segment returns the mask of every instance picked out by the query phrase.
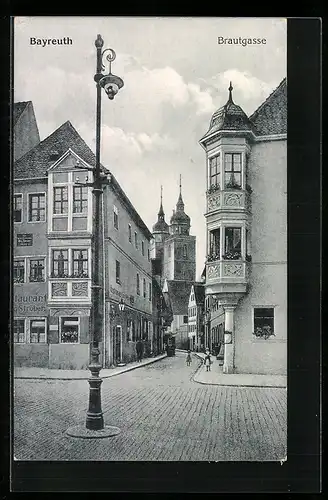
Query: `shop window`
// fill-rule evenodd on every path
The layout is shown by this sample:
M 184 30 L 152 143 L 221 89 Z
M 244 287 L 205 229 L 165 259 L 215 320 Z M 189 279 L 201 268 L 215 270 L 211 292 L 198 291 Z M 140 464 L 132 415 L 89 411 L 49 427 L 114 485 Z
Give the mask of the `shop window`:
M 21 260 L 15 260 L 14 262 L 13 275 L 13 279 L 14 283 L 24 283 L 25 281 L 25 260 L 23 259 L 19 259 Z
M 226 153 L 224 159 L 224 174 L 225 188 L 230 188 L 241 189 L 241 153 Z
M 13 210 L 14 222 L 22 222 L 22 194 L 15 194 L 13 200 Z
M 254 308 L 254 315 L 253 319 L 254 323 L 254 330 L 253 334 L 257 337 L 264 338 L 266 339 L 270 337 L 275 335 L 274 332 L 274 308 L 258 307 L 260 308 Z
M 25 343 L 25 320 L 23 319 L 14 319 L 13 324 L 14 343 Z
M 121 284 L 120 267 L 120 262 L 116 260 L 115 263 L 116 261 L 116 282 L 117 284 Z
M 54 187 L 53 190 L 54 195 L 53 200 L 54 205 L 53 206 L 53 213 L 56 214 L 67 214 L 68 212 L 68 190 L 67 186 L 63 186 L 65 187 Z
M 136 341 L 136 328 L 135 321 L 133 320 L 131 321 L 131 325 L 132 333 L 131 331 L 132 337 L 132 341 Z
M 29 281 L 32 282 L 44 282 L 45 280 L 45 260 L 43 259 L 30 259 L 30 270 Z
M 132 340 L 132 320 L 127 319 L 126 323 L 127 339 L 128 342 Z
M 79 318 L 77 317 L 62 317 L 61 320 L 61 333 L 60 337 L 61 343 L 78 343 L 79 341 Z
M 225 227 L 225 250 L 224 259 L 236 260 L 241 258 L 241 228 L 233 228 Z
M 45 343 L 46 341 L 46 320 L 44 319 L 34 319 L 30 321 L 30 343 Z
M 114 226 L 117 231 L 119 227 L 118 216 L 118 210 L 116 206 L 114 206 L 113 209 Z
M 83 213 L 83 214 L 87 213 L 88 207 L 88 190 L 86 186 L 73 186 L 73 213 Z
M 29 222 L 36 222 L 45 221 L 45 194 L 43 193 L 40 193 L 36 194 L 30 194 L 29 197 Z

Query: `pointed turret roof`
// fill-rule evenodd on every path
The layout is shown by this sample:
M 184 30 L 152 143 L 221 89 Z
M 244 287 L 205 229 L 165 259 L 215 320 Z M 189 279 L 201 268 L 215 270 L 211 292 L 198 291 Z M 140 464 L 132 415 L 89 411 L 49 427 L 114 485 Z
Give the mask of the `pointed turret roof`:
M 179 194 L 178 200 L 176 206 L 176 210 L 173 214 L 170 221 L 172 223 L 170 224 L 190 223 L 190 217 L 186 214 L 184 210 L 185 206 L 182 197 L 182 195 L 181 174 L 180 173 Z
M 163 208 L 163 204 L 162 195 L 163 189 L 161 185 L 160 209 L 159 207 L 159 209 L 157 222 L 153 225 L 153 232 L 156 233 L 160 232 L 163 233 L 168 233 L 169 231 L 169 227 L 167 223 L 165 221 L 165 214 Z
M 215 132 L 228 130 L 235 131 L 253 132 L 253 126 L 251 122 L 242 108 L 234 103 L 232 95 L 232 91 L 233 89 L 231 81 L 228 89 L 229 93 L 228 99 L 225 105 L 219 108 L 212 116 L 209 129 L 206 133 L 201 140 L 203 140 Z

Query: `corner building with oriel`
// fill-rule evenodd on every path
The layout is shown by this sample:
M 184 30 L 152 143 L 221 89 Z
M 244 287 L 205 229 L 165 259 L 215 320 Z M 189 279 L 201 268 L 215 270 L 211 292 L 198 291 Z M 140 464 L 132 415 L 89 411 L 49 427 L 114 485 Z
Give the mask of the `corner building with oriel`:
M 233 100 L 233 89 L 230 83 L 227 103 L 213 114 L 209 129 L 199 142 L 205 153 L 207 166 L 206 193 L 206 224 L 207 242 L 205 298 L 207 315 L 211 318 L 211 311 L 215 306 L 217 322 L 224 325 L 224 350 L 223 373 L 286 374 L 287 368 L 287 87 L 285 78 L 274 91 L 250 117 Z M 211 326 L 209 319 L 207 342 L 211 348 L 209 339 Z

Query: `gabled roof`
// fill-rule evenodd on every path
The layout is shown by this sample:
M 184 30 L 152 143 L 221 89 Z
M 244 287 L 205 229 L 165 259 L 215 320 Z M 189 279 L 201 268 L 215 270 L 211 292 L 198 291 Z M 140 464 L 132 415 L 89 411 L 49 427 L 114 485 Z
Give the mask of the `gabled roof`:
M 24 101 L 20 102 L 15 102 L 13 106 L 13 126 L 15 126 L 20 117 L 27 106 L 31 101 Z
M 60 157 L 70 148 L 79 156 L 92 166 L 95 166 L 95 155 L 78 133 L 69 120 L 67 121 L 46 138 L 20 158 L 14 164 L 14 179 L 27 178 L 31 178 L 46 177 L 47 171 L 54 162 L 51 155 L 55 153 Z
M 199 283 L 195 283 L 194 285 L 194 289 L 195 299 L 197 305 L 204 305 L 205 297 L 205 287 L 203 284 Z
M 285 77 L 278 86 L 250 117 L 250 119 L 255 127 L 255 132 L 257 136 L 266 135 L 287 134 L 287 83 Z
M 67 121 L 32 149 L 25 154 L 14 163 L 14 180 L 39 178 L 46 177 L 48 170 L 55 162 L 53 155 L 55 154 L 58 159 L 70 149 L 93 168 L 95 165 L 95 155 L 79 134 L 70 121 Z M 137 224 L 143 231 L 148 240 L 152 238 L 152 234 L 137 212 L 114 176 L 113 174 L 111 177 L 111 184 L 125 206 Z M 102 169 L 107 170 L 102 165 Z
M 191 288 L 194 282 L 188 281 L 167 280 L 166 282 L 168 291 L 168 294 L 172 309 L 174 315 L 188 315 L 188 307 L 189 299 Z

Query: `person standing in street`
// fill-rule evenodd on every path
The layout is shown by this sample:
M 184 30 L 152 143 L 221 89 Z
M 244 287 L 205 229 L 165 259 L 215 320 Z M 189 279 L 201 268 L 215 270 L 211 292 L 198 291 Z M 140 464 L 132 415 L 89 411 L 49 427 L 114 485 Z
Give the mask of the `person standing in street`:
M 191 352 L 189 349 L 188 351 L 186 360 L 187 366 L 190 366 L 192 360 L 191 357 Z
M 137 361 L 140 362 L 141 362 L 142 356 L 143 345 L 140 338 L 137 342 L 136 345 Z
M 205 356 L 204 361 L 206 368 L 206 372 L 211 371 L 211 365 L 212 363 L 210 351 L 207 351 Z

